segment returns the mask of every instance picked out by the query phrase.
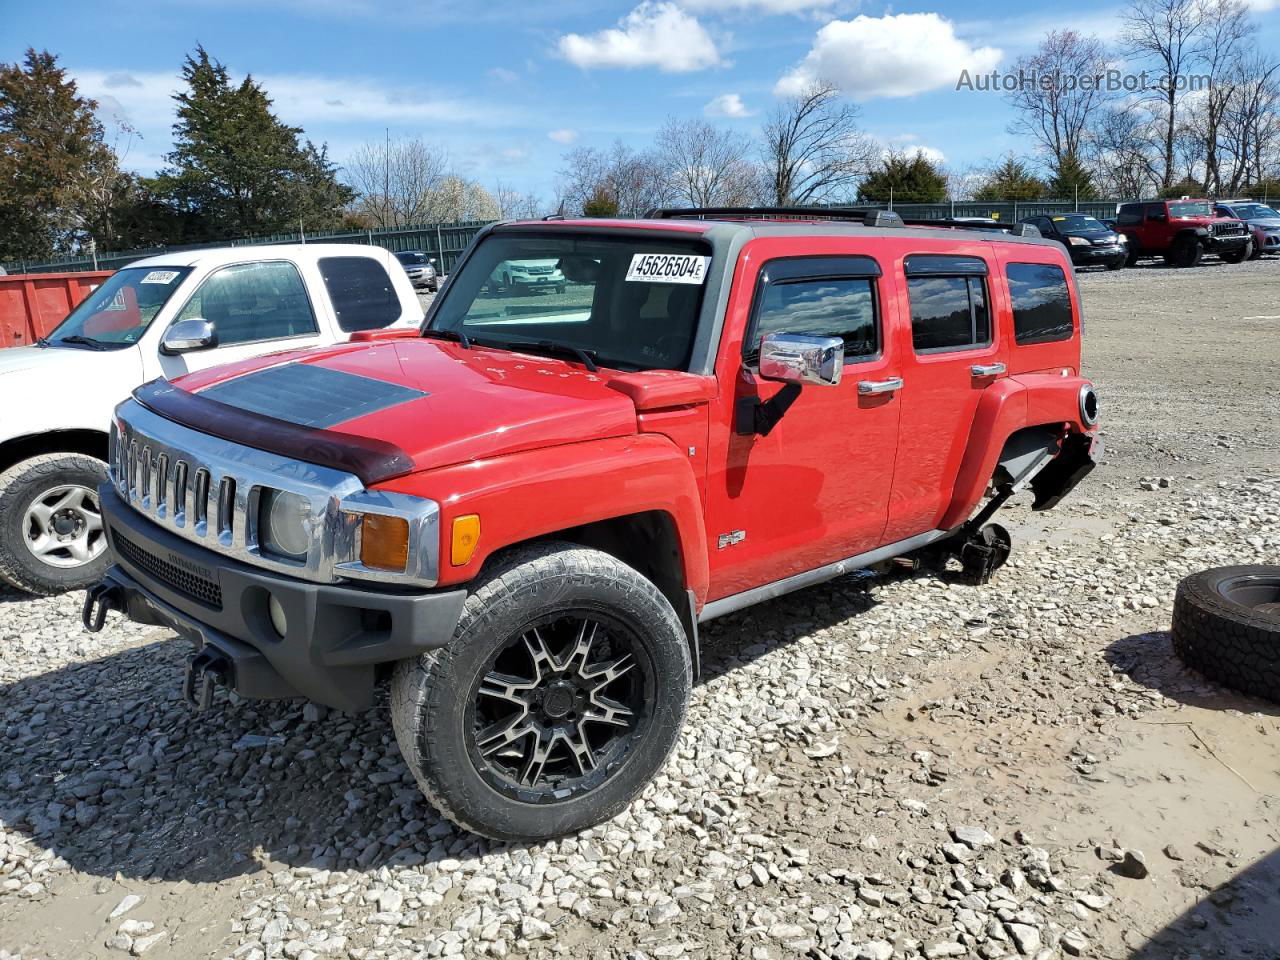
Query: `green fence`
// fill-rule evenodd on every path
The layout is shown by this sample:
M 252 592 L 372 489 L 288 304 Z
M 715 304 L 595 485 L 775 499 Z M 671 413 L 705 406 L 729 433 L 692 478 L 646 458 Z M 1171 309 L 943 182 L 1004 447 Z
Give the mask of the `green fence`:
M 106 253 L 65 255 L 37 262 L 13 261 L 2 264 L 9 273 L 47 273 L 118 269 L 134 261 L 173 252 L 231 246 L 244 246 L 270 244 L 294 244 L 302 242 L 374 244 L 395 252 L 410 250 L 420 251 L 435 259 L 443 272 L 449 273 L 461 254 L 486 221 L 414 225 L 395 228 L 281 234 L 215 242 Z

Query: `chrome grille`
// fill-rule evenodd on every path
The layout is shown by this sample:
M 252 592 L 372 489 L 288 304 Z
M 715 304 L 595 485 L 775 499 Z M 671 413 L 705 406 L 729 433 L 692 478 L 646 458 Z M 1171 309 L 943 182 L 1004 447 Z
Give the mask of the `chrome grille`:
M 1241 235 L 1246 231 L 1243 222 L 1219 222 L 1213 224 L 1213 231 L 1215 236 Z
M 439 505 L 430 499 L 366 490 L 355 475 L 224 440 L 168 420 L 131 399 L 118 406 L 111 435 L 110 465 L 113 486 L 130 507 L 170 532 L 233 559 L 322 583 L 353 578 L 434 587 L 439 564 Z M 275 556 L 259 544 L 257 514 L 264 491 L 287 491 L 309 502 L 309 548 L 304 561 Z M 367 512 L 402 517 L 410 523 L 410 565 L 403 575 L 364 567 L 359 560 L 360 517 Z

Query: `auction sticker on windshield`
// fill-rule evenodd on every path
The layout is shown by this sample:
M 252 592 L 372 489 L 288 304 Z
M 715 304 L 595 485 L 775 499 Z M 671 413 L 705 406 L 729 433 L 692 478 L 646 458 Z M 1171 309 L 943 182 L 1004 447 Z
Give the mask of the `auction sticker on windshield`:
M 178 271 L 167 271 L 155 270 L 148 273 L 140 282 L 146 284 L 170 284 L 178 275 Z
M 706 256 L 673 254 L 634 254 L 625 278 L 629 282 L 675 283 L 701 285 L 705 280 L 707 267 L 710 258 Z

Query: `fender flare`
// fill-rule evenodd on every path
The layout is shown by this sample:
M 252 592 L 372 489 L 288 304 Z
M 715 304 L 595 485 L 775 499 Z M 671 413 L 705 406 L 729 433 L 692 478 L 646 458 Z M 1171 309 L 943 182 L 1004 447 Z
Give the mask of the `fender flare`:
M 940 529 L 949 530 L 962 524 L 980 501 L 1008 440 L 1015 432 L 1028 427 L 1049 426 L 1060 432 L 1087 432 L 1091 429 L 1082 422 L 1080 410 L 1080 390 L 1091 382 L 1081 377 L 1046 374 L 1022 374 L 1001 379 L 987 388 L 980 399 L 953 490 L 952 500 L 938 525 Z
M 701 491 L 689 461 L 667 436 L 640 434 L 537 449 L 485 460 L 464 463 L 386 481 L 377 488 L 429 498 L 440 504 L 441 567 L 439 585 L 443 587 L 470 581 L 478 574 L 486 559 L 505 547 L 577 527 L 641 513 L 659 512 L 669 516 L 678 542 L 684 586 L 696 596 L 699 608 L 706 600 L 709 582 L 708 554 Z M 450 533 L 454 518 L 471 514 L 480 516 L 480 543 L 467 565 L 450 565 Z

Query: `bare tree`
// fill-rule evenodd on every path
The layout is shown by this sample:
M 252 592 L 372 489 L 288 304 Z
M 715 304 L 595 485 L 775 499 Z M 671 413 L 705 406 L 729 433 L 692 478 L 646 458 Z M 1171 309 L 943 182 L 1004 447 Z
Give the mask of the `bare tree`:
M 606 151 L 591 147 L 578 147 L 566 154 L 559 175 L 559 191 L 562 208 L 580 212 L 604 198 L 617 216 L 640 216 L 650 209 L 667 205 L 673 196 L 671 185 L 657 156 L 651 152 L 638 152 L 619 141 Z
M 1228 192 L 1237 192 L 1249 184 L 1255 184 L 1274 174 L 1280 161 L 1280 63 L 1255 50 L 1241 58 L 1232 75 L 1230 97 L 1225 101 L 1219 132 L 1219 145 L 1224 158 L 1230 165 L 1229 175 L 1224 178 Z
M 1200 0 L 1133 0 L 1123 15 L 1122 43 L 1132 55 L 1155 66 L 1164 73 L 1162 81 L 1152 95 L 1158 110 L 1163 130 L 1163 144 L 1160 186 L 1167 188 L 1173 183 L 1176 158 L 1175 140 L 1178 129 L 1178 115 L 1185 91 L 1180 81 L 1186 68 L 1197 60 L 1200 55 L 1206 23 L 1205 4 Z
M 1090 164 L 1097 174 L 1099 190 L 1118 197 L 1137 198 L 1155 191 L 1162 183 L 1162 136 L 1158 120 L 1149 114 L 1126 104 L 1105 111 L 1095 120 L 1089 147 Z
M 1216 194 L 1223 188 L 1219 144 L 1223 116 L 1231 99 L 1239 65 L 1247 54 L 1249 39 L 1257 28 L 1249 17 L 1247 8 L 1241 0 L 1204 0 L 1204 38 L 1199 61 L 1211 82 L 1200 106 L 1201 122 L 1196 125 L 1203 153 L 1204 183 L 1209 192 Z
M 749 158 L 751 147 L 749 139 L 718 128 L 703 120 L 683 120 L 670 116 L 656 137 L 656 158 L 670 181 L 675 202 L 695 207 L 749 205 L 757 199 L 758 173 Z
M 542 201 L 534 194 L 521 192 L 498 180 L 490 193 L 496 205 L 498 219 L 533 219 L 541 216 L 543 207 Z
M 432 221 L 432 209 L 441 207 L 439 194 L 449 174 L 449 158 L 444 150 L 419 139 L 391 140 L 369 142 L 358 148 L 345 166 L 346 177 L 358 194 L 354 211 L 376 227 L 397 227 Z
M 771 201 L 781 205 L 796 205 L 822 201 L 840 193 L 848 193 L 857 181 L 871 170 L 879 158 L 880 148 L 859 130 L 857 108 L 841 99 L 838 88 L 829 82 L 819 81 L 781 103 L 768 118 L 762 130 L 762 163 Z
M 1007 100 L 1016 112 L 1016 119 L 1009 125 L 1009 133 L 1029 135 L 1038 148 L 1050 158 L 1055 170 L 1061 168 L 1067 157 L 1080 159 L 1091 122 L 1111 96 L 1096 79 L 1104 75 L 1109 65 L 1107 51 L 1099 38 L 1079 34 L 1071 30 L 1050 30 L 1035 52 L 1016 61 L 1013 72 L 1035 80 L 1021 85 L 1008 93 Z

